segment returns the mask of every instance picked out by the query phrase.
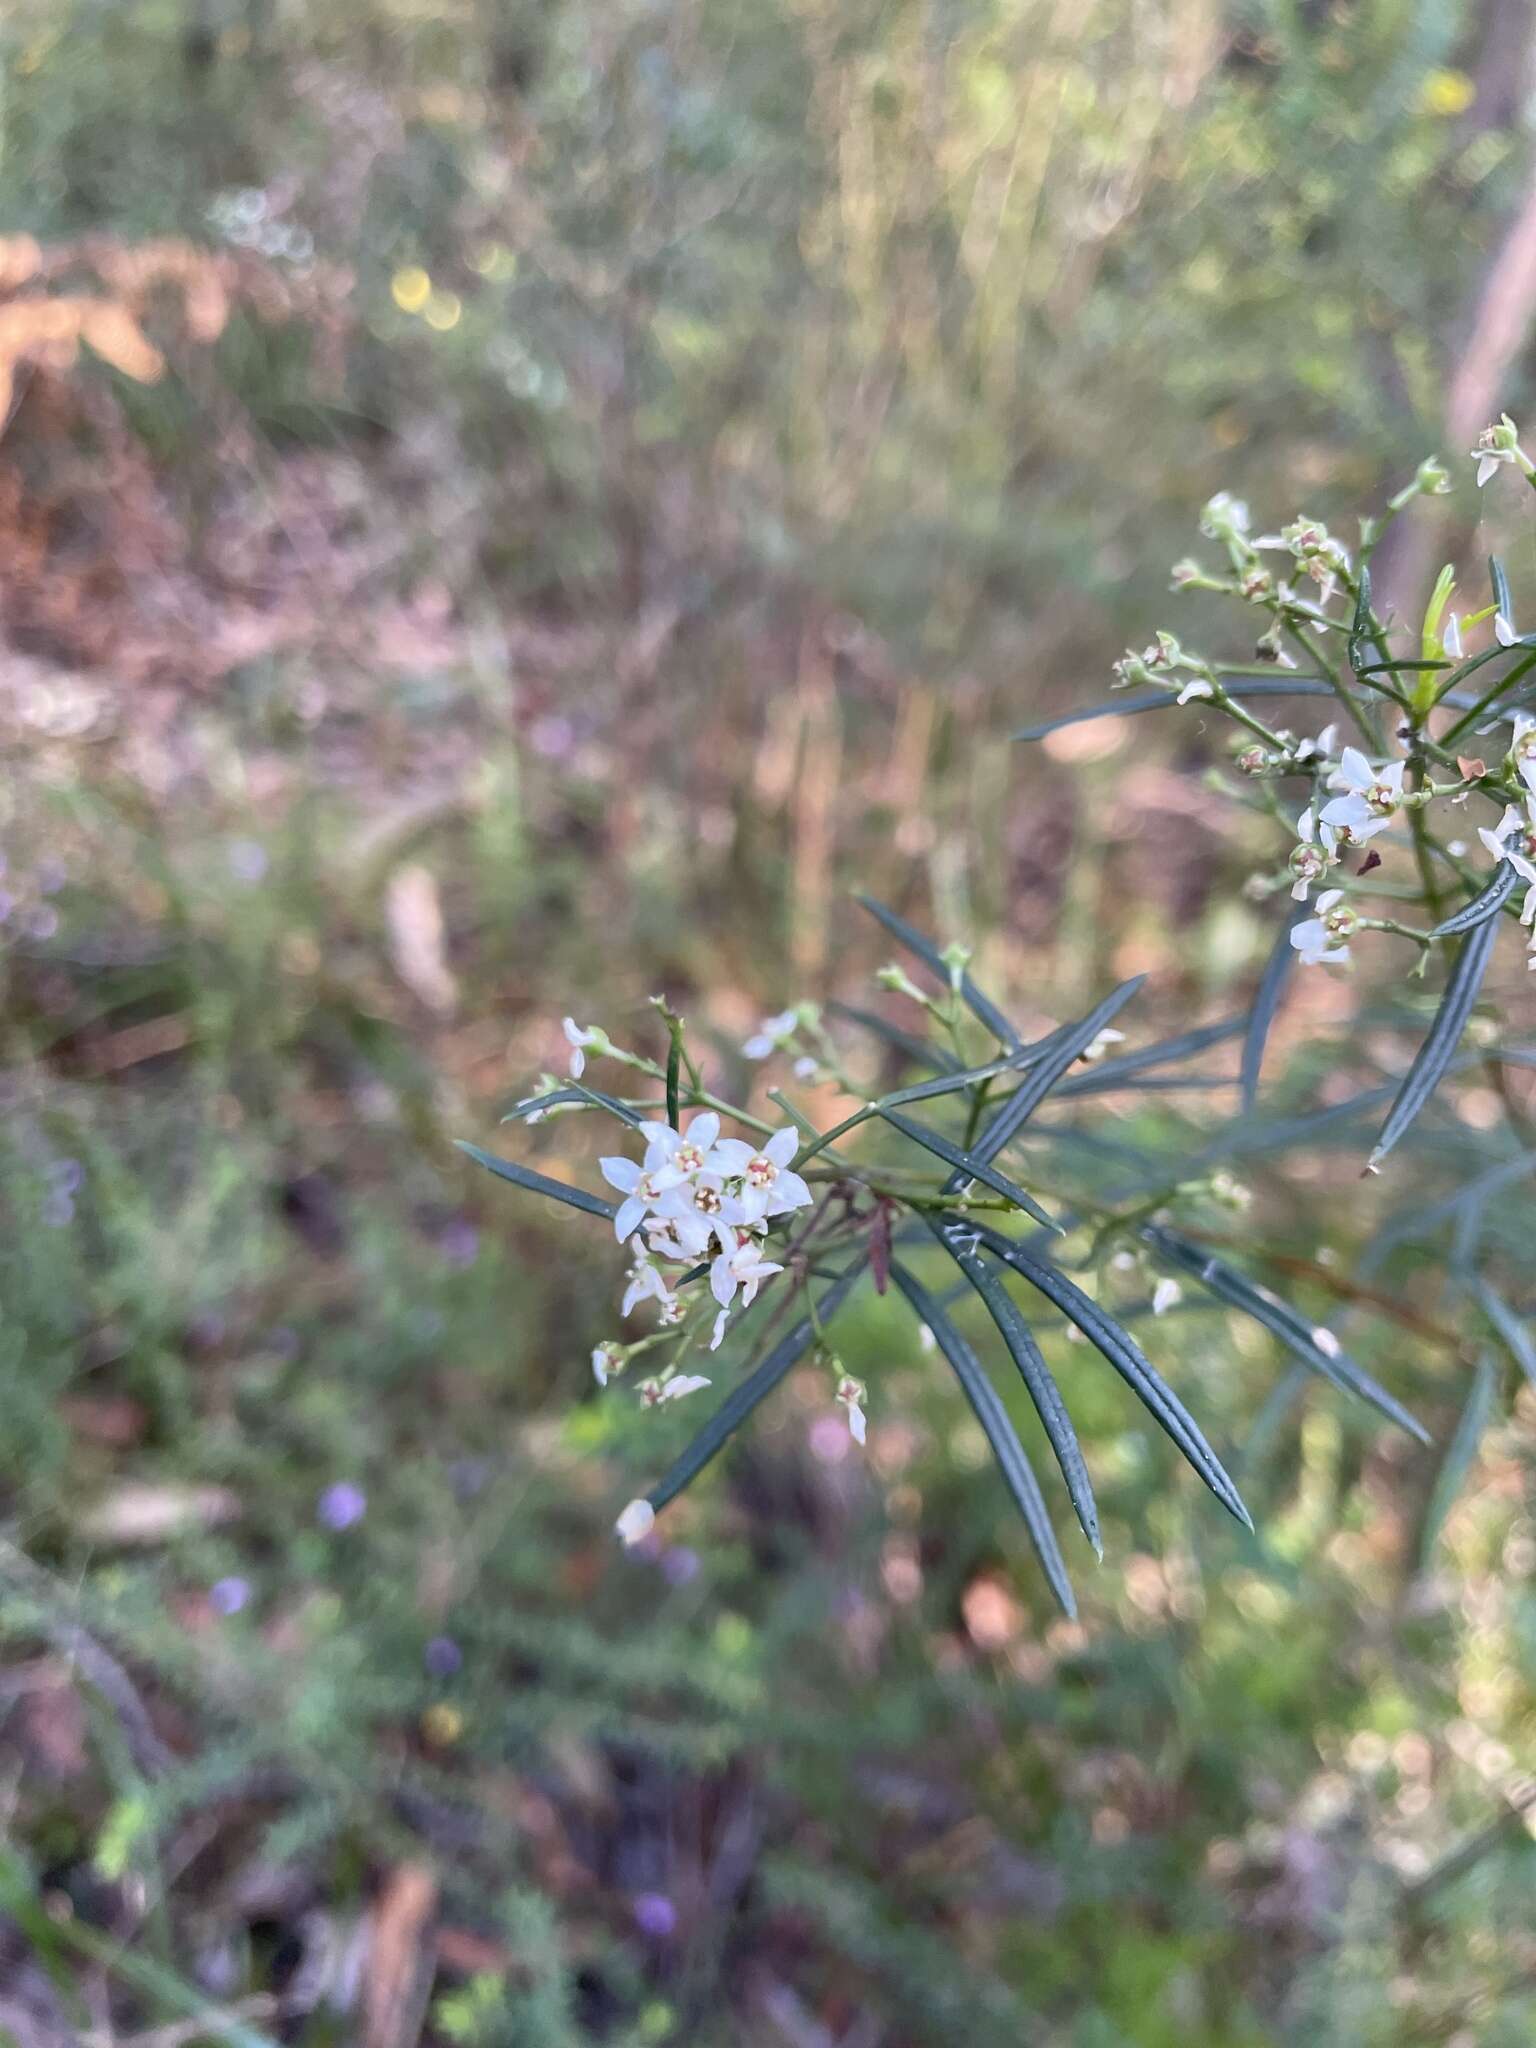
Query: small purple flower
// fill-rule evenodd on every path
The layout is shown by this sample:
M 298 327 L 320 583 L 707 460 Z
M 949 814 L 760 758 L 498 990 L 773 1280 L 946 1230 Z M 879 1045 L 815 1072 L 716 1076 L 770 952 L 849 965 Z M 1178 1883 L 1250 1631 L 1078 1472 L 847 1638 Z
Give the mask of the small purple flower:
M 58 912 L 50 905 L 43 905 L 32 909 L 26 920 L 27 936 L 39 941 L 47 941 L 57 934 L 59 927 Z
M 697 1551 L 687 1546 L 672 1546 L 665 1551 L 660 1561 L 662 1574 L 670 1585 L 679 1586 L 688 1584 L 697 1576 L 701 1567 L 701 1560 Z
M 261 881 L 268 872 L 269 858 L 265 849 L 257 842 L 247 839 L 238 839 L 231 842 L 227 849 L 226 857 L 231 873 L 239 880 L 252 885 Z
M 74 1220 L 75 1210 L 73 1202 L 64 1190 L 56 1189 L 50 1192 L 43 1205 L 41 1214 L 44 1225 L 49 1228 L 65 1228 Z
M 451 1266 L 462 1270 L 472 1265 L 477 1258 L 480 1246 L 479 1232 L 473 1224 L 464 1218 L 456 1218 L 445 1226 L 439 1237 L 439 1245 L 445 1261 Z
M 665 1940 L 675 1932 L 678 1921 L 677 1909 L 673 1901 L 665 1894 L 648 1892 L 636 1895 L 632 1902 L 632 1910 L 635 1923 L 641 1932 L 653 1940 Z
M 52 1161 L 47 1168 L 48 1177 L 58 1191 L 66 1196 L 71 1196 L 79 1190 L 84 1181 L 84 1169 L 78 1160 L 71 1158 Z
M 441 1678 L 451 1677 L 460 1670 L 463 1661 L 461 1649 L 451 1637 L 437 1636 L 428 1641 L 424 1648 L 423 1659 L 426 1670 L 433 1676 Z
M 219 1615 L 232 1616 L 239 1612 L 247 1605 L 250 1595 L 249 1581 L 240 1576 L 231 1576 L 220 1579 L 209 1590 L 209 1603 Z
M 348 1529 L 360 1520 L 366 1512 L 367 1500 L 363 1491 L 353 1483 L 344 1481 L 329 1486 L 320 1496 L 317 1508 L 318 1519 L 327 1527 L 338 1532 Z
M 53 895 L 63 888 L 68 878 L 68 872 L 63 863 L 53 856 L 44 856 L 37 863 L 33 878 L 38 891 L 44 895 Z
M 534 750 L 546 759 L 559 760 L 567 759 L 574 749 L 576 738 L 575 727 L 568 718 L 555 714 L 535 718 L 529 729 L 528 739 Z
M 448 1477 L 454 1492 L 460 1500 L 470 1500 L 482 1492 L 491 1479 L 492 1467 L 488 1459 L 467 1457 L 454 1460 L 448 1468 Z

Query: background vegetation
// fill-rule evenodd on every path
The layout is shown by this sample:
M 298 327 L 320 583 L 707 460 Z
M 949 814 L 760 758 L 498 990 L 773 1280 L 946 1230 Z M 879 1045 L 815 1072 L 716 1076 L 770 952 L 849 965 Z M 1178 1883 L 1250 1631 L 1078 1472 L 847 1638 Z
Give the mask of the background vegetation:
M 664 988 L 726 1071 L 757 1018 L 804 994 L 864 1001 L 884 948 L 849 904 L 855 884 L 981 949 L 977 972 L 1042 1025 L 1143 968 L 1148 1032 L 1240 1007 L 1268 947 L 1275 913 L 1242 898 L 1253 828 L 1141 722 L 1068 728 L 1042 753 L 1008 744 L 1013 726 L 1104 690 L 1113 655 L 1174 615 L 1165 576 L 1214 488 L 1336 525 L 1527 397 L 1535 281 L 1528 10 L 1439 0 L 527 0 L 14 0 L 0 23 L 0 545 L 4 545 L 0 1395 L 1 2034 L 19 2043 L 438 2043 L 1207 2048 L 1527 2043 L 1536 2025 L 1536 1864 L 1525 1822 L 1536 1755 L 1536 1403 L 1528 1389 L 1484 1437 L 1471 1485 L 1442 1529 L 1431 1453 L 1289 1376 L 1270 1339 L 1222 1315 L 1169 1316 L 1156 1354 L 1243 1476 L 1257 1537 L 1198 1499 L 1125 1402 L 1049 1331 L 1099 1482 L 1107 1558 L 1059 1621 L 955 1394 L 878 1300 L 850 1312 L 841 1348 L 871 1389 L 866 1461 L 810 1372 L 636 1558 L 611 1544 L 612 1517 L 687 1430 L 590 1384 L 613 1277 L 575 1218 L 508 1200 L 455 1155 L 562 1053 L 563 1010 L 632 1036 Z M 1455 1298 L 1414 1243 L 1382 1243 L 1349 1133 L 1280 1180 L 1254 1147 L 1247 1220 L 1322 1315 L 1358 1267 L 1378 1297 L 1363 1354 L 1446 1440 L 1465 1399 Z M 1532 593 L 1528 499 L 1498 480 L 1472 532 L 1466 494 L 1416 515 L 1381 582 L 1498 546 Z M 1318 1086 L 1309 1048 L 1355 998 L 1326 976 L 1297 991 L 1270 1055 L 1281 1108 Z M 1117 1101 L 1117 1143 L 1193 1152 L 1230 1100 Z M 1446 1158 L 1502 1112 L 1472 1084 L 1442 1114 Z M 556 1124 L 538 1154 L 584 1174 L 580 1136 Z M 1534 1219 L 1521 1185 L 1496 1218 L 1513 1247 Z M 1368 1027 L 1356 1063 L 1390 1073 L 1399 1048 Z

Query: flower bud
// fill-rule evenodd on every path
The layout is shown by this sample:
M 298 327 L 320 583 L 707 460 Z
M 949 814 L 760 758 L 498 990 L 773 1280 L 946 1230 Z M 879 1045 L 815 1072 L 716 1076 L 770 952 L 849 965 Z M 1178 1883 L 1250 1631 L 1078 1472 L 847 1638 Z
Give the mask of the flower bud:
M 1421 462 L 1416 473 L 1415 481 L 1420 492 L 1427 495 L 1443 495 L 1449 493 L 1452 487 L 1449 474 L 1437 457 L 1432 456 Z

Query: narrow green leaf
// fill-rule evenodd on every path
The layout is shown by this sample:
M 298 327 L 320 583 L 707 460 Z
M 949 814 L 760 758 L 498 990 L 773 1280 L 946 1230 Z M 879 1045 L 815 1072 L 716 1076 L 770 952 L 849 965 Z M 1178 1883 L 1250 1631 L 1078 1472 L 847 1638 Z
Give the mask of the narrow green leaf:
M 1057 1385 L 1019 1308 L 992 1270 L 971 1247 L 973 1241 L 964 1221 L 953 1217 L 942 1224 L 928 1216 L 927 1225 L 980 1296 L 1016 1364 L 1055 1455 L 1084 1534 L 1102 1562 L 1103 1551 L 1093 1490 L 1076 1432 Z
M 1295 925 L 1309 913 L 1309 905 L 1293 904 L 1289 914 L 1282 922 L 1261 975 L 1249 1017 L 1241 1058 L 1241 1104 L 1244 1114 L 1250 1114 L 1256 1105 L 1263 1058 L 1271 1025 L 1285 991 L 1297 953 L 1289 941 Z
M 946 1072 L 959 1072 L 963 1063 L 948 1049 L 928 1042 L 898 1027 L 877 1013 L 832 999 L 825 1006 L 827 1012 L 858 1025 L 918 1065 Z
M 811 1131 L 808 1142 L 795 1159 L 795 1170 L 800 1171 L 807 1162 L 856 1127 L 892 1108 L 918 1101 L 937 1098 L 973 1087 L 978 1083 L 1027 1066 L 1042 1056 L 1043 1048 L 1037 1045 L 1021 1048 L 994 1061 L 898 1089 L 866 1104 L 824 1132 Z M 775 1100 L 784 1101 L 777 1091 L 771 1091 Z
M 1519 880 L 1518 872 L 1508 860 L 1501 860 L 1494 869 L 1492 879 L 1471 901 L 1434 928 L 1430 936 L 1439 939 L 1464 933 L 1495 917 L 1513 893 Z
M 492 1173 L 532 1193 L 547 1196 L 568 1206 L 611 1220 L 617 1215 L 617 1207 L 599 1197 L 487 1152 L 465 1140 L 455 1140 L 458 1149 Z
M 1496 918 L 1474 927 L 1462 940 L 1434 1020 L 1394 1100 L 1368 1162 L 1368 1170 L 1373 1171 L 1407 1131 L 1444 1074 L 1455 1053 L 1486 973 L 1498 928 Z
M 678 1024 L 669 1020 L 670 1040 L 665 1079 L 666 1111 L 667 1121 L 672 1130 L 681 1131 L 679 1099 L 682 1052 L 681 1030 Z
M 1068 1573 L 1041 1490 L 1006 1409 L 972 1347 L 930 1293 L 905 1266 L 893 1260 L 891 1275 L 919 1319 L 931 1332 L 951 1366 L 988 1441 L 1034 1545 L 1056 1599 L 1068 1617 L 1075 1619 L 1077 1611 Z
M 1240 1034 L 1245 1026 L 1245 1018 L 1238 1016 L 1191 1030 L 1127 1054 L 1116 1055 L 1093 1063 L 1080 1074 L 1067 1075 L 1054 1090 L 1055 1099 L 1115 1091 L 1143 1072 L 1186 1059 Z
M 1231 1266 L 1160 1226 L 1148 1226 L 1141 1235 L 1165 1264 L 1191 1278 L 1220 1301 L 1246 1315 L 1271 1332 L 1304 1364 L 1334 1385 L 1364 1401 L 1424 1444 L 1432 1440 L 1417 1419 L 1342 1349 L 1333 1352 L 1319 1343 L 1316 1329 L 1301 1313 Z
M 1126 1331 L 1056 1266 L 1036 1258 L 1002 1234 L 979 1224 L 975 1230 L 982 1243 L 1054 1304 L 1087 1337 L 1127 1383 L 1216 1498 L 1244 1526 L 1252 1529 L 1252 1521 L 1237 1489 L 1194 1420 Z
M 529 1121 L 548 1109 L 564 1104 L 579 1103 L 604 1109 L 634 1128 L 639 1128 L 647 1118 L 626 1104 L 581 1082 L 572 1081 L 539 1097 L 530 1098 L 514 1105 L 513 1109 L 501 1117 L 501 1123 Z
M 1113 698 L 1055 716 L 1014 732 L 1012 739 L 1025 743 L 1037 741 L 1064 727 L 1109 716 L 1133 716 L 1145 712 L 1174 707 L 1178 693 L 1172 688 Z M 1300 676 L 1240 678 L 1222 676 L 1222 685 L 1230 696 L 1240 699 L 1279 696 L 1331 696 L 1336 693 L 1324 679 Z
M 1532 1384 L 1536 1386 L 1536 1340 L 1528 1321 L 1519 1317 L 1509 1303 L 1485 1279 L 1478 1278 L 1473 1290 L 1499 1337 Z
M 954 1169 L 947 1191 L 952 1192 L 955 1185 L 965 1180 L 976 1180 L 1012 1201 L 1023 1211 L 1051 1230 L 1059 1228 L 1053 1220 L 1028 1193 L 974 1152 L 968 1152 L 928 1126 L 907 1118 L 889 1107 L 881 1106 L 879 1114 L 895 1128 Z
M 1002 1151 L 1075 1060 L 1146 980 L 1144 974 L 1125 981 L 1085 1017 L 1053 1034 L 1048 1054 L 1031 1069 L 1025 1081 L 1004 1101 L 982 1129 L 972 1149 L 972 1157 L 988 1163 Z M 952 1179 L 946 1191 L 951 1193 L 960 1182 Z
M 878 900 L 866 894 L 855 897 L 859 904 L 935 974 L 944 988 L 950 987 L 950 970 L 933 942 Z M 960 978 L 960 995 L 977 1019 L 1010 1050 L 1017 1050 L 1023 1041 L 1014 1026 L 966 974 Z
M 661 1479 L 645 1497 L 657 1513 L 686 1488 L 756 1408 L 781 1382 L 818 1337 L 818 1321 L 822 1329 L 830 1322 L 865 1269 L 866 1261 L 862 1256 L 824 1291 L 817 1305 L 816 1317 L 807 1314 L 778 1342 L 749 1375 L 734 1388 Z
M 1437 1474 L 1421 1532 L 1419 1560 L 1421 1569 L 1429 1568 L 1439 1536 L 1474 1463 L 1494 1411 L 1498 1387 L 1498 1375 L 1490 1359 L 1485 1356 L 1477 1363 L 1463 1408 Z
M 1513 627 L 1514 616 L 1511 591 L 1504 565 L 1499 557 L 1490 555 L 1488 564 L 1491 586 L 1497 612 Z

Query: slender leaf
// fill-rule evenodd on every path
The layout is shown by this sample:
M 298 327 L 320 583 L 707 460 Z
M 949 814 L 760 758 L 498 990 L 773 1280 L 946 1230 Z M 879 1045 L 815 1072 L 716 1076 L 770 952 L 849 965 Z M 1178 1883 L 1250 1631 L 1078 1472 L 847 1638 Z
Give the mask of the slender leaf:
M 492 1173 L 532 1193 L 547 1196 L 568 1206 L 612 1220 L 617 1215 L 617 1206 L 582 1189 L 574 1187 L 492 1154 L 464 1140 L 456 1140 L 457 1148 Z
M 1051 1230 L 1058 1227 L 1046 1211 L 1026 1192 L 975 1152 L 968 1152 L 928 1126 L 907 1118 L 889 1107 L 880 1106 L 880 1115 L 906 1136 L 955 1169 L 946 1190 L 952 1193 L 955 1186 L 967 1180 L 976 1180 L 1012 1201 L 1023 1211 Z
M 1141 1235 L 1164 1262 L 1189 1277 L 1223 1303 L 1249 1316 L 1279 1339 L 1298 1359 L 1337 1387 L 1361 1399 L 1426 1445 L 1432 1439 L 1412 1414 L 1342 1350 L 1333 1351 L 1319 1341 L 1317 1329 L 1295 1309 L 1234 1268 L 1160 1226 L 1148 1226 Z
M 856 901 L 935 974 L 946 989 L 950 986 L 950 970 L 933 942 L 878 900 L 866 894 L 858 894 Z M 1008 1019 L 973 982 L 968 974 L 963 974 L 959 985 L 961 997 L 981 1023 L 1010 1050 L 1017 1050 L 1022 1043 L 1020 1035 Z
M 666 1113 L 668 1125 L 675 1131 L 682 1131 L 679 1100 L 682 1056 L 682 1039 L 680 1026 L 673 1021 L 670 1025 L 671 1033 L 665 1079 Z
M 1090 1065 L 1083 1073 L 1066 1076 L 1053 1092 L 1056 1098 L 1111 1092 L 1127 1085 L 1129 1078 L 1150 1069 L 1182 1061 L 1241 1033 L 1246 1019 L 1235 1017 L 1197 1028 L 1136 1051 L 1107 1058 Z
M 648 1118 L 620 1100 L 596 1090 L 581 1082 L 572 1081 L 539 1097 L 530 1098 L 518 1103 L 499 1120 L 503 1123 L 531 1121 L 549 1109 L 562 1105 L 579 1103 L 591 1107 L 601 1107 L 636 1129 Z
M 1145 975 L 1125 981 L 1084 1018 L 1054 1034 L 1048 1055 L 1032 1068 L 1026 1080 L 1001 1104 L 996 1114 L 983 1126 L 970 1155 L 988 1163 L 1010 1142 L 1036 1107 L 1042 1102 L 1072 1063 L 1142 985 Z M 945 1192 L 953 1192 L 960 1182 L 952 1178 Z
M 1018 1368 L 1059 1465 L 1082 1530 L 1101 1561 L 1103 1554 L 1096 1506 L 1090 1479 L 1074 1427 L 1058 1387 L 1020 1310 L 997 1277 L 974 1249 L 967 1225 L 955 1220 L 942 1224 L 930 1217 L 927 1224 L 983 1301 Z
M 1473 1290 L 1499 1337 L 1532 1384 L 1536 1386 L 1536 1339 L 1527 1320 L 1520 1317 L 1511 1306 L 1485 1279 L 1478 1278 Z
M 1513 628 L 1514 616 L 1511 591 L 1504 565 L 1499 557 L 1490 555 L 1488 565 L 1491 585 L 1497 611 Z
M 1485 975 L 1497 932 L 1497 920 L 1491 919 L 1473 928 L 1462 940 L 1435 1017 L 1394 1100 L 1367 1164 L 1372 1172 L 1406 1132 L 1435 1089 L 1454 1056 Z
M 1066 1567 L 1041 1490 L 1006 1409 L 972 1347 L 930 1293 L 905 1266 L 893 1261 L 892 1277 L 922 1323 L 928 1327 L 951 1366 L 989 1442 L 1060 1606 L 1069 1617 L 1076 1618 L 1076 1605 Z
M 795 1159 L 796 1170 L 857 1126 L 891 1109 L 913 1102 L 937 1098 L 974 1087 L 978 1083 L 1030 1065 L 1043 1056 L 1044 1044 L 1024 1047 L 992 1062 L 900 1088 L 866 1104 L 824 1132 L 811 1131 L 807 1143 Z M 795 1114 L 778 1091 L 771 1091 L 773 1099 L 783 1102 L 787 1112 Z
M 1494 1411 L 1498 1387 L 1498 1375 L 1491 1360 L 1485 1356 L 1478 1361 L 1460 1416 L 1435 1480 L 1421 1531 L 1419 1559 L 1421 1568 L 1428 1569 L 1442 1529 L 1474 1463 Z
M 1471 901 L 1434 928 L 1430 937 L 1443 938 L 1464 933 L 1495 917 L 1513 893 L 1519 880 L 1518 872 L 1508 860 L 1501 860 L 1494 869 L 1492 879 Z
M 644 1496 L 656 1513 L 680 1494 L 715 1456 L 745 1420 L 783 1380 L 831 1320 L 863 1272 L 866 1262 L 862 1256 L 825 1290 L 817 1305 L 815 1318 L 808 1314 L 777 1342 L 753 1371 L 733 1389 L 658 1483 Z
M 860 1026 L 915 1063 L 942 1071 L 959 1071 L 964 1063 L 947 1048 L 930 1043 L 900 1028 L 877 1013 L 832 999 L 825 1005 L 827 1012 Z
M 1286 989 L 1297 954 L 1290 941 L 1294 926 L 1309 913 L 1309 905 L 1295 904 L 1281 925 L 1263 969 L 1249 1016 L 1241 1057 L 1241 1104 L 1244 1114 L 1249 1114 L 1256 1106 L 1262 1063 L 1270 1028 Z
M 1178 692 L 1169 689 L 1113 698 L 1057 715 L 1015 732 L 1011 737 L 1018 742 L 1035 742 L 1066 726 L 1110 716 L 1130 716 L 1174 706 Z M 1237 699 L 1277 696 L 1334 696 L 1332 686 L 1321 678 L 1296 676 L 1237 679 L 1224 676 L 1221 681 L 1228 694 Z
M 1056 1266 L 1034 1257 L 1015 1242 L 985 1226 L 976 1226 L 976 1233 L 987 1248 L 1016 1271 L 1066 1315 L 1124 1379 L 1213 1494 L 1236 1519 L 1251 1530 L 1252 1521 L 1235 1486 L 1192 1417 L 1126 1331 Z

